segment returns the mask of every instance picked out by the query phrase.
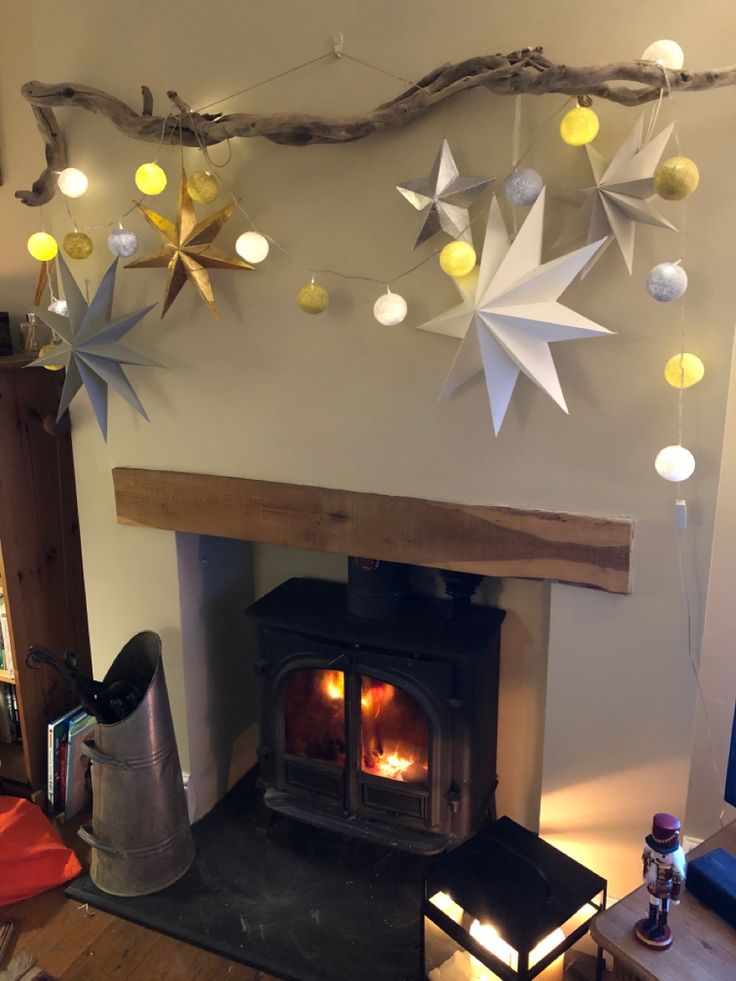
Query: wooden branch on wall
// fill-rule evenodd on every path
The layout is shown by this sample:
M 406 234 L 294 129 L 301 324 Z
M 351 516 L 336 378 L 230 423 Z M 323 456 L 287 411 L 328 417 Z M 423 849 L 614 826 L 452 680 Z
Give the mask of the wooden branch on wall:
M 173 531 L 203 534 L 348 555 L 352 555 L 498 577 L 546 579 L 618 593 L 631 591 L 632 520 L 491 506 L 463 504 L 193 473 L 117 468 L 113 472 L 118 522 Z
M 22 94 L 34 108 L 45 141 L 48 166 L 30 190 L 18 190 L 15 195 L 27 205 L 38 206 L 53 198 L 52 159 L 64 158 L 53 108 L 76 107 L 105 116 L 125 135 L 148 142 L 160 142 L 162 138 L 188 146 L 215 145 L 228 139 L 261 136 L 273 142 L 290 146 L 351 142 L 380 131 L 404 125 L 460 92 L 482 87 L 498 95 L 539 95 L 555 93 L 570 96 L 592 96 L 627 106 L 640 106 L 659 97 L 661 92 L 701 91 L 736 84 L 736 66 L 700 71 L 664 69 L 653 63 L 640 61 L 614 62 L 577 68 L 554 63 L 545 57 L 541 47 L 504 54 L 484 55 L 436 68 L 395 98 L 366 113 L 342 118 L 328 118 L 300 113 L 238 114 L 225 115 L 193 112 L 172 90 L 166 94 L 180 111 L 168 116 L 153 116 L 153 102 L 149 88 L 143 87 L 143 107 L 140 113 L 117 98 L 99 90 L 74 83 L 46 84 L 34 80 L 23 85 Z M 636 87 L 619 83 L 635 83 Z

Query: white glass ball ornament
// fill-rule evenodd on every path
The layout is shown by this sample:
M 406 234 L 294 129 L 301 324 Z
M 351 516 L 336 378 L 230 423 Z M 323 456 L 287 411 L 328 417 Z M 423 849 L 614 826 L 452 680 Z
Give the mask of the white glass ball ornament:
M 70 198 L 77 198 L 83 195 L 86 191 L 88 187 L 88 179 L 82 171 L 73 167 L 68 167 L 61 171 L 58 175 L 57 179 L 58 187 L 61 193 Z
M 666 39 L 662 39 L 654 42 L 643 52 L 641 60 L 653 62 L 662 66 L 676 71 L 681 69 L 684 64 L 684 52 L 680 45 L 675 41 Z
M 504 183 L 504 189 L 507 197 L 510 202 L 517 205 L 527 206 L 532 204 L 536 201 L 544 186 L 543 180 L 540 174 L 531 168 L 526 168 L 512 172 L 506 179 Z
M 265 260 L 268 255 L 270 247 L 267 239 L 261 234 L 255 231 L 249 231 L 240 235 L 236 241 L 235 245 L 235 249 L 238 254 L 245 261 L 253 264 L 257 264 Z
M 387 326 L 395 326 L 403 322 L 407 314 L 408 309 L 406 300 L 400 295 L 389 290 L 375 301 L 373 311 L 375 319 L 381 324 Z
M 64 317 L 68 317 L 68 306 L 66 300 L 54 298 L 48 306 L 49 311 Z
M 686 291 L 688 284 L 688 278 L 685 269 L 677 263 L 665 262 L 653 267 L 649 272 L 646 283 L 646 289 L 649 295 L 654 299 L 661 302 L 668 302 L 680 298 Z
M 136 234 L 132 231 L 121 226 L 115 229 L 108 235 L 107 242 L 110 252 L 114 255 L 122 257 L 128 257 L 132 255 L 137 251 L 139 244 Z
M 655 459 L 655 468 L 660 477 L 671 482 L 681 482 L 687 480 L 693 473 L 695 469 L 695 460 L 692 453 L 681 445 L 669 445 L 660 450 Z

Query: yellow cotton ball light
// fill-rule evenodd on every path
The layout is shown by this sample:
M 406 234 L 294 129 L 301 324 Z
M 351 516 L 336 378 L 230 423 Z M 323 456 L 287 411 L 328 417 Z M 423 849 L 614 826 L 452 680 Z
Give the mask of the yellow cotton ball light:
M 86 191 L 88 187 L 88 179 L 82 171 L 73 167 L 67 167 L 58 174 L 57 181 L 60 192 L 66 196 L 72 198 L 77 198 L 83 195 Z
M 593 141 L 599 132 L 600 124 L 597 114 L 590 108 L 582 106 L 577 106 L 565 114 L 560 125 L 560 135 L 565 143 L 572 146 L 582 146 Z
M 253 264 L 257 264 L 263 261 L 268 256 L 270 248 L 268 240 L 261 234 L 255 231 L 250 231 L 242 234 L 238 237 L 235 243 L 235 250 L 245 261 Z
M 693 454 L 681 445 L 670 445 L 660 450 L 655 459 L 655 468 L 657 472 L 663 479 L 673 482 L 681 482 L 689 478 L 695 470 L 695 460 Z
M 694 192 L 699 182 L 699 171 L 697 166 L 691 159 L 681 156 L 677 156 L 669 159 L 660 164 L 655 171 L 654 178 L 654 189 L 657 195 L 666 200 L 675 201 L 682 200 Z
M 135 172 L 135 183 L 139 191 L 146 195 L 156 195 L 161 193 L 165 188 L 167 184 L 167 177 L 163 169 L 155 163 L 151 162 L 140 165 Z
M 455 241 L 447 244 L 441 251 L 439 257 L 440 266 L 445 273 L 455 279 L 466 275 L 471 272 L 476 263 L 476 252 L 471 244 L 463 241 Z
M 31 256 L 38 261 L 49 261 L 57 255 L 58 251 L 58 244 L 53 236 L 44 232 L 37 232 L 30 236 L 27 243 L 27 248 Z
M 327 307 L 329 303 L 329 294 L 325 288 L 315 283 L 311 283 L 302 287 L 297 294 L 297 304 L 303 312 L 311 314 L 318 314 L 324 311 Z
M 62 245 L 66 254 L 75 259 L 86 259 L 92 254 L 94 246 L 91 238 L 86 233 L 76 231 L 67 234 L 64 238 Z
M 49 344 L 42 346 L 38 353 L 38 357 L 42 358 L 55 353 L 56 349 L 60 346 L 58 343 L 49 343 Z M 50 371 L 57 371 L 62 369 L 65 365 L 58 363 L 50 363 L 43 366 L 45 368 Z
M 192 199 L 198 203 L 211 203 L 218 196 L 219 188 L 217 180 L 211 172 L 207 171 L 199 171 L 190 175 L 187 180 L 187 189 Z
M 698 356 L 690 353 L 675 354 L 668 360 L 665 366 L 664 373 L 667 382 L 674 387 L 680 389 L 688 388 L 698 383 L 704 377 L 705 369 L 703 362 Z

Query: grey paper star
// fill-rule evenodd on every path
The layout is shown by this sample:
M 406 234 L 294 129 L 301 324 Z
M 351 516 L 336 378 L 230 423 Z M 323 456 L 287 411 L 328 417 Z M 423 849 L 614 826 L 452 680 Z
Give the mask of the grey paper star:
M 558 302 L 559 297 L 603 242 L 596 242 L 546 263 L 541 263 L 545 190 L 543 189 L 512 244 L 496 198 L 491 202 L 480 268 L 456 282 L 462 302 L 419 328 L 463 339 L 440 393 L 440 398 L 450 395 L 471 378 L 483 371 L 496 436 L 501 428 L 518 376 L 522 372 L 567 412 L 567 407 L 549 346 L 552 342 L 581 339 L 609 334 L 608 330 Z
M 107 439 L 107 413 L 108 388 L 112 387 L 145 419 L 149 419 L 122 368 L 125 364 L 155 366 L 157 362 L 130 351 L 119 342 L 156 304 L 149 306 L 134 313 L 111 319 L 113 292 L 118 259 L 116 258 L 105 274 L 92 301 L 87 304 L 60 253 L 57 257 L 68 305 L 68 317 L 61 316 L 41 307 L 34 307 L 36 314 L 62 339 L 62 344 L 55 346 L 53 352 L 34 360 L 29 367 L 53 364 L 64 364 L 66 371 L 57 418 L 59 420 L 80 388 L 84 385 L 104 439 Z
M 415 243 L 414 249 L 442 229 L 454 239 L 461 239 L 472 244 L 468 209 L 494 178 L 460 177 L 448 141 L 444 139 L 429 175 L 425 178 L 408 181 L 397 185 L 397 190 L 418 210 L 424 212 L 424 218 Z M 448 198 L 457 197 L 457 203 L 450 203 Z
M 561 244 L 587 232 L 587 241 L 592 242 L 607 237 L 606 245 L 596 254 L 583 272 L 583 277 L 615 237 L 630 274 L 632 273 L 636 222 L 671 229 L 675 228 L 650 202 L 655 196 L 653 175 L 673 129 L 672 123 L 643 147 L 643 115 L 636 124 L 609 164 L 590 144 L 585 146 L 596 184 L 583 190 L 583 201 L 556 244 Z

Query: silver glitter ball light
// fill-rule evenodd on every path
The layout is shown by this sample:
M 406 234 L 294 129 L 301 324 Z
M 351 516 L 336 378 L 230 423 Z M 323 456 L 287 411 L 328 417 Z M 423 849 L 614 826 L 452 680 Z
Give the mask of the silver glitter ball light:
M 661 302 L 668 302 L 679 298 L 685 293 L 688 283 L 688 279 L 685 269 L 680 265 L 673 263 L 665 262 L 657 265 L 650 270 L 646 283 L 646 289 L 649 295 L 654 299 Z
M 124 257 L 128 257 L 134 254 L 137 250 L 139 245 L 137 236 L 131 230 L 123 228 L 117 228 L 110 233 L 107 240 L 108 247 L 113 255 Z
M 53 298 L 48 307 L 49 311 L 64 317 L 68 317 L 68 306 L 66 300 L 62 299 Z
M 504 190 L 509 201 L 513 204 L 527 206 L 532 204 L 536 201 L 544 186 L 543 180 L 540 174 L 531 168 L 525 168 L 514 172 L 507 177 L 504 183 Z

